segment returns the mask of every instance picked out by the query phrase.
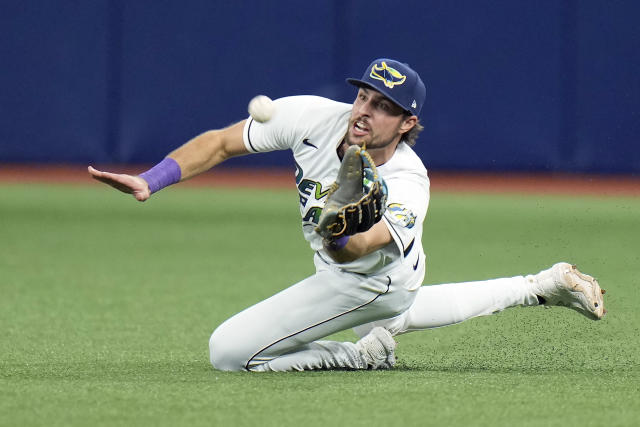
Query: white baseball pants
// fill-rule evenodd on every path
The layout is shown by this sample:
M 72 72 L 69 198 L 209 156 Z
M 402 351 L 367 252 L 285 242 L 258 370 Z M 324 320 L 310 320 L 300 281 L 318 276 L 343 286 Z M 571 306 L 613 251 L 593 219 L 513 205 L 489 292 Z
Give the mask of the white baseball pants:
M 524 276 L 475 282 L 424 286 L 412 291 L 412 284 L 422 282 L 424 275 L 424 262 L 415 272 L 409 264 L 383 275 L 369 276 L 334 269 L 316 260 L 317 273 L 228 319 L 213 332 L 209 342 L 211 363 L 216 369 L 232 371 L 279 371 L 329 369 L 361 369 L 367 367 L 353 342 L 320 341 L 324 337 L 352 327 L 358 335 L 364 336 L 375 326 L 384 326 L 394 335 L 416 330 L 434 328 L 454 324 L 478 316 L 491 314 L 513 306 L 538 304 L 537 298 L 531 291 Z

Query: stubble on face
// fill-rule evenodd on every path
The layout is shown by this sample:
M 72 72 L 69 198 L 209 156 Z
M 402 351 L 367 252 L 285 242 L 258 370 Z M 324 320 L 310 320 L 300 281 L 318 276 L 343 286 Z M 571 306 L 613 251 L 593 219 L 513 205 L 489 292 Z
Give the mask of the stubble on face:
M 349 146 L 354 145 L 365 146 L 369 149 L 384 148 L 400 139 L 398 132 L 401 126 L 401 123 L 394 125 L 392 131 L 387 136 L 382 136 L 374 130 L 371 122 L 367 118 L 352 117 L 349 121 L 349 126 L 344 139 Z M 357 123 L 367 129 L 367 134 L 362 136 L 353 135 L 353 130 Z
M 403 122 L 403 110 L 393 102 L 377 91 L 364 87 L 359 89 L 356 99 L 353 105 L 345 140 L 348 145 L 365 145 L 369 149 L 382 149 L 398 141 L 401 137 L 399 131 Z

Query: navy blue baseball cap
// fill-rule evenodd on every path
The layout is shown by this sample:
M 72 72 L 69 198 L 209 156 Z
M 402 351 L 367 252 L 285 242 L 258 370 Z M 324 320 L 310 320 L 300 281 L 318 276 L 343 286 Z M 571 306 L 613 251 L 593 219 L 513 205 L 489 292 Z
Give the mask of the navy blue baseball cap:
M 345 81 L 358 87 L 367 87 L 375 90 L 381 93 L 405 110 L 413 115 L 419 116 L 426 97 L 426 89 L 424 84 L 417 73 L 408 64 L 399 62 L 392 59 L 380 58 L 373 61 L 365 71 L 361 79 L 350 78 Z

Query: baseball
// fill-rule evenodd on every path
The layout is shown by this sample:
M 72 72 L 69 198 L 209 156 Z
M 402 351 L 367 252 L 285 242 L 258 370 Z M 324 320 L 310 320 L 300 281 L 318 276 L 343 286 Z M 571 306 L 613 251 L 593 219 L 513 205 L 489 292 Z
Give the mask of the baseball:
M 272 118 L 275 108 L 272 100 L 268 97 L 264 95 L 256 95 L 250 102 L 248 107 L 248 111 L 252 118 L 256 121 L 261 123 L 266 122 Z

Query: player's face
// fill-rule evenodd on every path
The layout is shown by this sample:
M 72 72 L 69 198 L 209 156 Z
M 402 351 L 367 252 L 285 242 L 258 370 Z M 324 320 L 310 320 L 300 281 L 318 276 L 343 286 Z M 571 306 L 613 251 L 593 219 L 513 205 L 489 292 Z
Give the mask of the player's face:
M 360 88 L 353 106 L 346 138 L 347 144 L 361 146 L 366 142 L 366 149 L 383 148 L 399 141 L 402 133 L 406 132 L 406 116 L 401 108 L 380 93 L 372 89 Z

